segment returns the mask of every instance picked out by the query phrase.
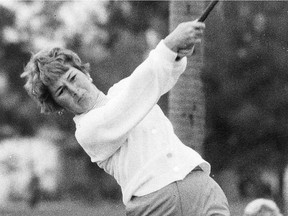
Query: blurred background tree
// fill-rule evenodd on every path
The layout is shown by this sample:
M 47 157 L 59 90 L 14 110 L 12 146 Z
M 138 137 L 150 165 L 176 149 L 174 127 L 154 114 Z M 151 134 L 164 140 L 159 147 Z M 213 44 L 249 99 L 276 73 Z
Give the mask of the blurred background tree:
M 203 54 L 204 42 L 195 46 L 193 55 L 188 58 L 186 71 L 182 74 L 174 87 L 169 93 L 169 118 L 173 125 L 175 132 L 182 142 L 197 151 L 202 155 L 203 153 L 203 141 L 205 137 L 205 101 L 203 88 L 203 84 L 201 78 L 201 71 L 203 64 Z M 180 23 L 192 20 L 195 20 L 200 17 L 206 5 L 206 1 L 173 1 L 170 5 L 170 31 L 174 30 Z
M 287 2 L 265 1 L 234 1 L 221 3 L 221 13 L 217 13 L 214 18 L 207 21 L 208 29 L 206 39 L 205 62 L 202 77 L 206 87 L 205 91 L 207 107 L 207 134 L 205 142 L 205 154 L 208 160 L 214 165 L 213 172 L 216 173 L 226 169 L 234 169 L 240 177 L 238 181 L 240 194 L 245 197 L 250 196 L 254 197 L 265 196 L 272 197 L 281 202 L 283 173 L 286 166 L 287 126 L 288 115 L 287 108 L 288 103 L 287 92 L 288 45 L 287 32 L 287 10 L 288 6 Z

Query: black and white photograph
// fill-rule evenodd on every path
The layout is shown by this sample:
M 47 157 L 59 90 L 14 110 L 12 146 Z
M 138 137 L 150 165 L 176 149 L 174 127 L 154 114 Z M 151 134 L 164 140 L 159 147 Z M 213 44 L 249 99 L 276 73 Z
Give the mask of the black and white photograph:
M 288 1 L 268 0 L 162 0 L 158 1 L 122 0 L 0 0 L 0 216 L 283 216 L 288 215 Z

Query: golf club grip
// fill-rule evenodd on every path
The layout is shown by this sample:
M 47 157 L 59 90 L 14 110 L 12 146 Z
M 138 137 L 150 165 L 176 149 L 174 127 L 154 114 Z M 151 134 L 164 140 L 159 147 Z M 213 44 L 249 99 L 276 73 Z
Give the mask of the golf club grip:
M 211 1 L 200 17 L 198 20 L 200 22 L 204 22 L 208 16 L 209 14 L 218 2 L 220 0 L 215 0 Z M 177 62 L 180 58 L 178 55 L 176 58 L 176 60 Z
M 207 18 L 209 14 L 218 2 L 220 0 L 213 0 L 213 1 L 209 3 L 209 4 L 198 20 L 200 22 L 204 22 L 206 18 Z

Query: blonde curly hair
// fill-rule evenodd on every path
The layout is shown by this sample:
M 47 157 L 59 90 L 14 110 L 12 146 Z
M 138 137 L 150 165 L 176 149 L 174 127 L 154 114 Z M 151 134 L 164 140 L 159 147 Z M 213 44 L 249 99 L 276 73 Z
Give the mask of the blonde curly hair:
M 26 78 L 26 83 L 24 87 L 30 96 L 39 104 L 41 109 L 41 113 L 47 114 L 63 110 L 63 108 L 56 103 L 52 97 L 48 87 L 50 85 L 62 75 L 69 70 L 70 67 L 74 67 L 86 74 L 89 75 L 90 70 L 90 66 L 88 63 L 84 64 L 81 61 L 78 55 L 72 51 L 64 48 L 60 48 L 56 47 L 49 50 L 43 50 L 33 55 L 32 56 L 27 64 L 24 69 L 24 71 L 21 75 L 21 78 Z

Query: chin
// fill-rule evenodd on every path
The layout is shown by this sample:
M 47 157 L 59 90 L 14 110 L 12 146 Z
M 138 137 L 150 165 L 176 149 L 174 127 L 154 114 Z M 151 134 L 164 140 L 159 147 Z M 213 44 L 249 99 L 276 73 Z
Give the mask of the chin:
M 93 105 L 91 104 L 88 105 L 82 108 L 82 113 L 88 112 L 93 109 Z

